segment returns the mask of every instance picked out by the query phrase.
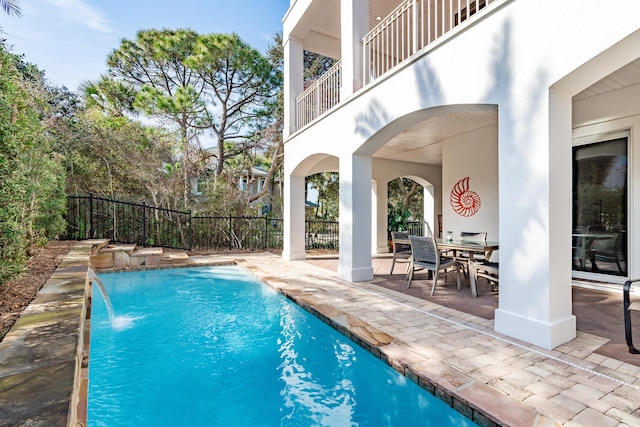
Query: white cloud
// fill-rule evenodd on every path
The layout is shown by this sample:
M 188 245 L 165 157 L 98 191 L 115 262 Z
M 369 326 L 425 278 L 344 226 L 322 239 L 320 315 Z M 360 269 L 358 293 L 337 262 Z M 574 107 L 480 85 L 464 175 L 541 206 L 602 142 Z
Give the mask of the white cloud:
M 108 33 L 112 31 L 111 24 L 108 18 L 104 12 L 98 8 L 89 4 L 83 0 L 45 0 L 50 4 L 58 9 L 61 18 L 67 21 L 78 23 L 99 32 Z

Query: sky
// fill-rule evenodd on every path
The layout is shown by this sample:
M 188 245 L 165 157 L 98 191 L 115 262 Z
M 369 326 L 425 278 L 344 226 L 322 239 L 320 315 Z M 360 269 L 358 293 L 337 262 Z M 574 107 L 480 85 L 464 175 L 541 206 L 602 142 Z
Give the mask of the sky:
M 134 40 L 139 30 L 188 28 L 201 33 L 237 33 L 242 40 L 264 54 L 271 43 L 273 34 L 282 30 L 282 19 L 289 8 L 290 0 L 154 0 L 20 0 L 22 16 L 16 17 L 0 13 L 0 27 L 7 44 L 15 54 L 24 54 L 26 61 L 37 65 L 51 83 L 75 91 L 81 83 L 87 80 L 96 80 L 107 71 L 106 60 L 108 55 L 120 46 L 121 39 Z

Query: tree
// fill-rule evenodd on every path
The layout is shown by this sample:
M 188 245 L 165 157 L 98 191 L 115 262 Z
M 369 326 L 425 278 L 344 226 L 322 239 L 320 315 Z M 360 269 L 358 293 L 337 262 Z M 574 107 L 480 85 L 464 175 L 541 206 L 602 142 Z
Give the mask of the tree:
M 314 187 L 318 193 L 318 207 L 315 214 L 316 218 L 321 218 L 327 220 L 334 220 L 338 217 L 339 209 L 339 174 L 335 172 L 323 172 L 306 177 L 306 184 Z
M 199 73 L 187 64 L 188 58 L 192 55 L 199 36 L 195 31 L 181 29 L 177 30 L 141 30 L 134 41 L 125 39 L 121 42 L 121 46 L 110 54 L 107 61 L 111 75 L 128 83 L 136 91 L 135 108 L 158 120 L 164 125 L 177 130 L 180 139 L 183 205 L 187 206 L 189 202 L 191 178 L 197 175 L 199 169 L 197 153 L 199 146 L 198 138 L 207 126 L 208 114 L 206 103 L 205 83 Z
M 282 46 L 282 34 L 278 32 L 273 35 L 273 42 L 268 46 L 267 53 L 267 57 L 273 67 L 279 74 L 278 78 L 279 84 L 275 97 L 275 102 L 270 105 L 271 110 L 269 115 L 264 114 L 258 122 L 259 131 L 255 134 L 260 137 L 258 147 L 262 152 L 271 161 L 264 161 L 263 164 L 268 167 L 267 185 L 260 191 L 248 199 L 250 203 L 263 197 L 267 192 L 271 192 L 275 177 L 279 177 L 282 184 L 283 180 L 284 147 L 283 136 L 284 114 L 284 95 L 283 80 L 284 54 Z
M 399 203 L 403 208 L 411 212 L 412 220 L 416 220 L 420 221 L 423 217 L 424 203 L 424 195 L 421 187 L 418 183 L 410 179 L 401 177 L 389 182 L 388 187 L 388 204 L 396 209 Z
M 107 75 L 102 75 L 98 81 L 86 81 L 81 84 L 80 88 L 84 96 L 87 107 L 97 107 L 106 113 L 116 116 L 123 116 L 136 113 L 134 106 L 136 99 L 136 92 L 132 85 L 125 82 L 114 79 Z
M 21 10 L 20 5 L 18 0 L 0 0 L 0 6 L 7 15 L 19 17 L 21 16 Z M 0 32 L 2 32 L 2 28 L 0 25 Z
M 238 138 L 225 139 L 222 155 L 219 150 L 215 156 L 217 160 L 223 156 L 224 162 L 217 161 L 215 167 L 223 165 L 222 172 L 213 172 L 218 174 L 212 182 L 206 183 L 205 187 L 207 206 L 200 206 L 200 209 L 206 209 L 211 213 L 226 215 L 231 214 L 239 215 L 244 214 L 252 203 L 272 193 L 274 182 L 278 176 L 281 181 L 284 147 L 282 137 L 284 103 L 282 83 L 283 54 L 281 33 L 276 33 L 273 37 L 273 43 L 268 47 L 266 59 L 252 50 L 251 55 L 258 59 L 266 71 L 271 68 L 270 73 L 275 80 L 271 82 L 273 94 L 268 96 L 250 108 L 263 110 L 245 115 L 243 126 L 244 135 Z M 239 190 L 236 184 L 241 175 L 249 178 L 248 187 L 252 184 L 254 177 L 250 174 L 255 166 L 267 170 L 265 185 L 257 193 L 249 194 Z M 258 94 L 255 99 L 263 96 Z M 270 204 L 274 200 L 268 199 Z
M 76 110 L 74 115 L 62 118 L 54 129 L 58 140 L 62 161 L 68 171 L 67 192 L 73 194 L 93 193 L 110 198 L 122 198 L 138 201 L 148 201 L 154 205 L 172 209 L 182 208 L 182 188 L 181 165 L 179 158 L 178 140 L 175 135 L 160 127 L 146 125 L 123 114 L 115 105 L 121 105 L 117 97 L 103 97 L 100 83 L 85 93 L 84 105 Z
M 15 16 L 20 17 L 21 15 L 21 11 L 20 4 L 18 0 L 0 0 L 0 6 L 6 14 Z
M 241 155 L 251 165 L 265 155 L 270 156 L 272 165 L 279 166 L 282 148 L 275 138 L 278 120 L 272 120 L 272 114 L 278 110 L 277 95 L 282 83 L 282 72 L 266 58 L 245 43 L 235 34 L 214 34 L 200 35 L 190 30 L 149 30 L 139 32 L 135 41 L 124 40 L 119 48 L 110 55 L 108 61 L 111 75 L 128 83 L 135 93 L 134 108 L 178 131 L 180 139 L 180 164 L 183 177 L 183 205 L 188 206 L 191 181 L 197 177 L 202 177 L 209 160 L 207 153 L 200 145 L 200 138 L 207 132 L 213 136 L 216 146 L 213 176 L 215 180 L 220 179 L 231 158 Z M 227 181 L 232 181 L 236 170 L 228 170 Z
M 208 118 L 207 125 L 215 139 L 217 151 L 215 173 L 216 178 L 222 174 L 226 160 L 245 152 L 257 144 L 261 139 L 261 135 L 257 132 L 261 121 L 270 119 L 272 113 L 276 108 L 276 94 L 282 83 L 281 73 L 268 59 L 242 41 L 237 34 L 211 34 L 200 36 L 195 46 L 193 54 L 187 59 L 187 63 L 192 69 L 197 71 L 204 82 L 208 98 Z
M 320 77 L 329 71 L 332 66 L 336 63 L 336 60 L 310 51 L 304 51 L 303 59 L 304 65 L 304 72 L 303 76 L 306 88 Z
M 21 57 L 10 52 L 0 42 L 0 149 L 0 243 L 0 283 L 20 271 L 28 255 L 50 238 L 55 237 L 64 230 L 63 210 L 65 206 L 64 191 L 64 172 L 55 157 L 51 136 L 47 131 L 46 125 L 54 111 L 51 104 L 52 96 L 44 78 L 44 74 L 33 65 L 25 62 Z

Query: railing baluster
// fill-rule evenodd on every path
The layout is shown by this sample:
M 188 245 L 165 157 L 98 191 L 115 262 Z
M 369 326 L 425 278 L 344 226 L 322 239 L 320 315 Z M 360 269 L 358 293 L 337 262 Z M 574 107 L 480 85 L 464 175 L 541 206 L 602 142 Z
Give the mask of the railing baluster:
M 340 89 L 342 85 L 341 61 L 337 61 L 331 68 L 331 69 L 312 84 L 300 95 L 296 98 L 297 110 L 297 124 L 299 128 L 304 126 L 340 102 Z
M 412 19 L 413 23 L 412 28 L 412 47 L 410 53 L 412 55 L 416 53 L 418 49 L 418 24 L 417 26 L 418 20 L 418 0 L 413 0 L 412 5 Z
M 449 3 L 449 14 L 448 12 L 449 18 L 449 29 L 451 29 L 454 27 L 453 18 L 454 15 L 453 10 L 453 0 L 450 0 Z

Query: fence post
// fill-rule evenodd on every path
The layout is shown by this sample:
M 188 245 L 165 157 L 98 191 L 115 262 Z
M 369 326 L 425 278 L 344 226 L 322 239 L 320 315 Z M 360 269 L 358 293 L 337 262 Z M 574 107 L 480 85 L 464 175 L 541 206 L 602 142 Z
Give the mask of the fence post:
M 108 205 L 112 218 L 111 222 L 112 224 L 112 232 L 110 240 L 113 242 L 117 241 L 117 228 L 118 220 L 117 222 L 116 204 L 114 201 L 110 201 Z
M 264 216 L 265 222 L 265 227 L 264 232 L 265 230 L 264 237 L 264 247 L 265 249 L 269 249 L 268 244 L 268 219 L 267 215 Z
M 146 201 L 143 201 L 142 204 L 142 242 L 143 246 L 146 246 Z
M 191 251 L 193 242 L 193 234 L 192 223 L 193 219 L 192 214 L 192 210 L 189 210 L 189 223 L 188 246 L 188 250 Z
M 93 195 L 94 194 L 90 193 L 89 198 L 89 214 L 90 218 L 89 231 L 89 237 L 92 238 L 96 238 L 94 237 L 93 216 Z
M 305 248 L 309 248 L 310 246 L 310 221 L 307 219 L 305 219 Z
M 230 214 L 229 217 L 229 248 L 230 250 L 233 249 L 232 246 L 232 218 Z

